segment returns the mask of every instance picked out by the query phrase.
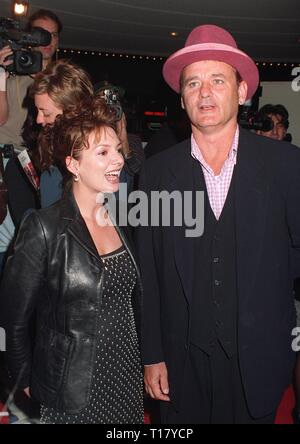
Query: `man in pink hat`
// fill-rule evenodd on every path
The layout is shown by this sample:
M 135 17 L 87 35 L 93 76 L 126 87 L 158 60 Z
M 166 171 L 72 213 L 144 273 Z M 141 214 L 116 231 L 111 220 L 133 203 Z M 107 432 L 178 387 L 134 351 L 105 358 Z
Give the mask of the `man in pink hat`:
M 191 138 L 149 159 L 142 174 L 141 187 L 149 196 L 152 191 L 192 191 L 194 209 L 196 204 L 196 191 L 204 191 L 204 231 L 200 237 L 186 237 L 187 223 L 180 227 L 173 221 L 169 227 L 141 227 L 138 232 L 138 244 L 144 290 L 142 321 L 142 350 L 145 369 L 145 387 L 151 397 L 161 401 L 162 423 L 272 423 L 284 390 L 291 381 L 294 359 L 292 330 L 295 326 L 295 312 L 293 300 L 293 278 L 300 275 L 300 151 L 292 145 L 261 137 L 239 128 L 237 121 L 238 107 L 254 94 L 259 82 L 258 70 L 252 59 L 238 48 L 234 39 L 225 29 L 212 25 L 202 25 L 194 29 L 188 37 L 184 48 L 171 55 L 164 65 L 163 76 L 172 89 L 181 94 L 181 102 L 191 122 L 192 134 Z

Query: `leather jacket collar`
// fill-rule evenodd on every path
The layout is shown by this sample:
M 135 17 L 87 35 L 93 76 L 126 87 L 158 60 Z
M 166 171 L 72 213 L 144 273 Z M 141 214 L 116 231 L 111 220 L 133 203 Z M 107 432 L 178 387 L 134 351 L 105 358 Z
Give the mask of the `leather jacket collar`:
M 90 234 L 86 224 L 81 214 L 72 190 L 70 188 L 64 195 L 60 203 L 61 213 L 61 219 L 64 223 L 64 230 L 68 223 L 67 229 L 72 236 L 91 254 L 99 260 L 101 260 L 93 240 Z M 117 215 L 110 214 L 116 229 L 125 247 L 131 256 L 138 271 L 138 267 L 136 261 L 135 256 L 132 252 L 134 248 L 128 228 L 124 227 L 120 228 L 117 223 L 118 217 L 118 205 L 117 208 Z

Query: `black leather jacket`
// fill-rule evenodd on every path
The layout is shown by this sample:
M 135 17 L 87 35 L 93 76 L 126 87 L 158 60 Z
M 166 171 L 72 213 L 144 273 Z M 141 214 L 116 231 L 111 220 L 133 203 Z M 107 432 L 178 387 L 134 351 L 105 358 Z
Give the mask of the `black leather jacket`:
M 98 328 L 104 270 L 102 262 L 71 192 L 58 203 L 48 208 L 30 213 L 21 224 L 15 245 L 14 254 L 8 260 L 1 286 L 0 311 L 1 325 L 6 330 L 8 363 L 11 375 L 20 388 L 30 386 L 31 395 L 43 404 L 75 414 L 85 407 L 89 399 L 95 354 L 95 335 Z M 137 325 L 139 320 L 141 290 L 140 275 L 129 240 L 129 236 L 125 229 L 116 227 L 122 240 L 136 267 L 138 277 L 133 304 Z M 30 331 L 33 314 L 35 318 L 34 347 Z

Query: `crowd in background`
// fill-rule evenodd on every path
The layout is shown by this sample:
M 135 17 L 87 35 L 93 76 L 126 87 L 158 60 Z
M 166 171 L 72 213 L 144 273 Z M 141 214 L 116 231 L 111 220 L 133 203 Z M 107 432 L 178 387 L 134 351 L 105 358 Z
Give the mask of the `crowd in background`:
M 232 165 L 221 159 L 228 169 L 228 200 L 223 199 L 224 218 L 214 209 L 213 180 L 210 176 L 221 177 L 223 168 L 220 164 L 211 169 L 207 158 L 197 155 L 197 146 L 205 147 L 206 142 L 197 126 L 192 95 L 211 67 L 202 65 L 193 71 L 194 64 L 207 62 L 206 58 L 189 59 L 188 47 L 212 40 L 211 29 L 202 27 L 187 41 L 184 52 L 173 56 L 179 59 L 186 57 L 179 84 L 171 57 L 164 67 L 164 76 L 170 87 L 181 94 L 182 107 L 166 106 L 165 119 L 146 144 L 140 131 L 128 131 L 126 115 L 122 107 L 125 91 L 105 79 L 93 86 L 88 73 L 71 61 L 55 58 L 63 25 L 52 11 L 39 10 L 28 20 L 28 30 L 39 26 L 51 34 L 51 43 L 37 48 L 42 54 L 41 72 L 25 75 L 9 75 L 6 69 L 11 63 L 12 50 L 8 45 L 0 49 L 0 248 L 1 287 L 0 307 L 5 316 L 0 320 L 8 333 L 9 365 L 13 372 L 10 379 L 4 370 L 5 364 L 1 362 L 3 386 L 0 393 L 5 400 L 10 392 L 15 394 L 8 407 L 12 418 L 17 410 L 15 388 L 21 389 L 21 403 L 28 401 L 35 417 L 43 423 L 143 423 L 143 391 L 142 360 L 145 365 L 145 387 L 148 395 L 163 402 L 161 420 L 166 423 L 225 420 L 223 414 L 215 410 L 216 419 L 208 418 L 207 411 L 214 411 L 209 396 L 202 405 L 194 396 L 199 375 L 203 376 L 203 391 L 211 383 L 208 367 L 220 386 L 226 376 L 220 376 L 220 366 L 234 382 L 232 386 L 211 392 L 211 396 L 220 396 L 220 406 L 230 402 L 229 389 L 236 390 L 234 399 L 244 412 L 238 420 L 237 411 L 228 412 L 238 421 L 254 422 L 246 407 L 235 353 L 219 337 L 205 338 L 218 346 L 215 355 L 197 342 L 206 332 L 191 330 L 192 340 L 184 380 L 180 380 L 179 372 L 184 360 L 173 351 L 175 338 L 164 327 L 178 328 L 184 324 L 184 309 L 179 313 L 169 311 L 168 290 L 178 299 L 185 284 L 178 278 L 180 265 L 176 265 L 169 237 L 155 230 L 137 234 L 138 253 L 136 254 L 131 230 L 120 229 L 117 223 L 108 224 L 110 213 L 102 212 L 103 224 L 100 229 L 95 216 L 102 207 L 97 200 L 98 193 L 118 193 L 119 183 L 126 182 L 128 193 L 141 188 L 149 194 L 151 187 L 173 187 L 165 166 L 175 164 L 181 156 L 178 149 L 175 158 L 169 148 L 175 145 L 184 149 L 192 139 L 192 157 L 201 168 L 207 189 L 207 200 L 212 206 L 206 227 L 209 234 L 198 245 L 204 256 L 189 252 L 210 277 L 206 264 L 219 262 L 219 255 L 224 254 L 229 268 L 217 272 L 233 278 L 237 272 L 228 250 L 236 257 L 239 247 L 230 226 L 235 216 L 233 203 L 240 178 L 233 172 L 237 147 L 230 143 Z M 279 175 L 284 167 L 279 144 L 286 149 L 289 164 L 294 154 L 290 154 L 289 114 L 284 105 L 267 104 L 255 114 L 261 128 L 252 130 L 256 135 L 277 141 L 270 159 Z M 233 114 L 248 98 L 249 90 L 258 84 L 258 76 L 247 56 L 241 52 L 242 61 L 249 63 L 249 75 L 233 80 L 225 69 L 218 81 L 226 83 L 229 76 Z M 298 358 L 294 379 L 296 399 L 295 422 L 300 421 L 300 363 Z M 184 414 L 178 413 L 176 402 L 169 404 L 170 396 L 178 397 L 183 385 L 186 389 Z M 240 129 L 246 145 L 257 144 L 268 152 L 272 147 L 266 139 L 252 139 Z M 268 421 L 274 420 L 268 404 L 260 412 L 256 399 L 251 399 L 254 412 Z M 206 91 L 200 106 L 207 111 L 216 105 Z M 295 280 L 294 292 L 299 324 L 300 280 Z M 18 156 L 26 151 L 29 155 L 29 170 L 22 167 Z M 238 308 L 233 304 L 224 308 L 222 323 Z M 230 36 L 215 28 L 227 46 L 234 47 Z M 208 60 L 228 66 L 226 57 L 218 52 L 217 58 Z M 214 241 L 222 236 L 233 243 L 219 246 Z M 231 280 L 224 278 L 229 293 L 235 298 Z M 185 162 L 183 158 L 176 168 L 185 176 Z M 230 340 L 237 348 L 237 337 L 221 330 Z M 281 203 L 276 201 L 272 214 L 279 216 Z M 196 289 L 210 292 L 200 278 Z M 238 141 L 235 118 L 231 140 Z M 161 305 L 157 298 L 160 293 L 159 284 L 165 290 Z M 252 322 L 249 314 L 242 319 L 247 328 Z M 238 62 L 232 62 L 238 75 L 243 71 Z M 210 314 L 222 304 L 216 298 Z M 162 350 L 167 347 L 172 351 L 165 360 Z M 211 275 L 216 287 L 223 280 Z M 279 297 L 276 309 L 285 310 Z M 190 346 L 180 342 L 183 354 Z M 245 358 L 243 370 L 250 381 Z M 298 220 L 290 209 L 292 224 Z M 235 81 L 238 86 L 238 97 L 234 94 Z M 71 368 L 65 377 L 66 361 Z M 54 368 L 46 368 L 49 359 Z M 195 174 L 191 166 L 190 179 Z M 142 308 L 142 293 L 146 302 Z M 198 322 L 192 317 L 193 327 Z M 272 188 L 275 183 L 268 177 Z M 72 349 L 72 362 L 68 360 Z M 215 249 L 212 259 L 210 249 Z

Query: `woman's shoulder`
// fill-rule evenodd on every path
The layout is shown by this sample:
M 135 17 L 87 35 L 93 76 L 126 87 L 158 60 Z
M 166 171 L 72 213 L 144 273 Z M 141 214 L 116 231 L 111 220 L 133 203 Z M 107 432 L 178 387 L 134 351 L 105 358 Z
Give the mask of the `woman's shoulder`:
M 51 229 L 58 226 L 59 221 L 61 213 L 61 208 L 62 204 L 60 200 L 54 204 L 46 208 L 38 209 L 39 210 L 34 209 L 28 210 L 25 214 L 22 220 L 20 228 L 33 228 L 31 227 L 41 228 L 43 231 Z

